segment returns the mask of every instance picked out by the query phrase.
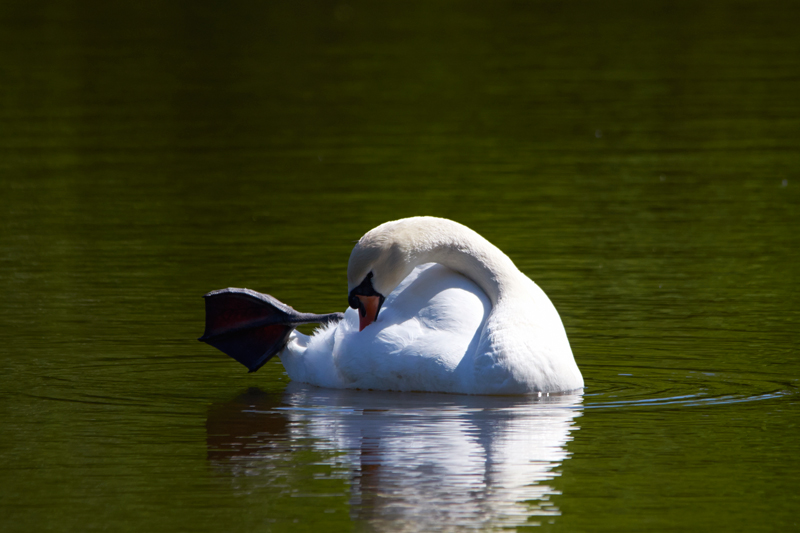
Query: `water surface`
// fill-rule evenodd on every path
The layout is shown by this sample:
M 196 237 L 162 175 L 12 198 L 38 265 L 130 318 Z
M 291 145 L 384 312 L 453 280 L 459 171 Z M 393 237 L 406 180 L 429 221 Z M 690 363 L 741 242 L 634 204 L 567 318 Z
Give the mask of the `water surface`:
M 0 419 L 0 528 L 4 531 L 294 531 L 520 529 L 531 527 L 557 531 L 793 530 L 797 528 L 800 289 L 800 43 L 798 6 L 781 2 L 455 2 L 365 3 L 73 2 L 4 2 L 0 10 Z M 346 307 L 345 268 L 354 240 L 382 221 L 420 214 L 449 217 L 470 226 L 500 247 L 547 292 L 559 311 L 588 386 L 580 396 L 501 398 L 329 391 L 290 384 L 277 360 L 254 374 L 196 339 L 203 331 L 202 293 L 231 285 L 267 292 L 305 312 L 333 312 Z

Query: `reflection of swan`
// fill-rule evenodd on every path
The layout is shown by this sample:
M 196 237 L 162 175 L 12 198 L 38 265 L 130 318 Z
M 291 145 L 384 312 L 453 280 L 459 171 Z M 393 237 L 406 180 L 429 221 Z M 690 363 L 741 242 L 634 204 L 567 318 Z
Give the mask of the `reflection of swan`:
M 299 322 L 331 320 L 331 316 L 299 315 L 287 306 L 275 308 L 281 319 L 250 311 L 252 306 L 283 305 L 254 294 L 232 288 L 207 294 L 207 329 L 203 338 L 255 369 L 289 340 L 279 356 L 292 380 L 336 388 L 431 391 L 482 394 L 513 394 L 575 390 L 583 387 L 583 379 L 573 357 L 560 317 L 545 293 L 513 264 L 505 254 L 472 230 L 449 220 L 418 216 L 383 224 L 364 235 L 353 249 L 348 266 L 350 308 L 340 322 L 328 325 L 311 337 L 290 330 Z M 248 298 L 248 306 L 234 307 L 237 298 Z
M 580 413 L 581 395 L 512 398 L 369 392 L 322 389 L 291 383 L 279 404 L 251 398 L 239 404 L 249 417 L 250 433 L 244 428 L 240 418 L 228 439 L 239 443 L 231 446 L 231 454 L 211 457 L 243 482 L 254 483 L 261 476 L 267 476 L 274 485 L 298 470 L 294 454 L 285 454 L 293 459 L 278 459 L 281 450 L 308 447 L 329 458 L 325 461 L 350 482 L 350 513 L 352 519 L 367 523 L 369 529 L 399 531 L 407 530 L 490 529 L 527 524 L 530 516 L 546 517 L 559 514 L 550 497 L 558 492 L 547 483 L 559 474 L 555 471 L 568 456 L 566 445 Z M 229 410 L 214 408 L 209 415 L 209 444 L 216 449 L 225 449 L 224 425 L 234 418 Z M 314 491 L 310 480 L 296 481 L 303 492 Z M 326 503 L 308 504 L 309 512 Z M 275 419 L 282 416 L 286 422 L 277 423 Z M 270 435 L 268 428 L 276 428 L 276 433 Z

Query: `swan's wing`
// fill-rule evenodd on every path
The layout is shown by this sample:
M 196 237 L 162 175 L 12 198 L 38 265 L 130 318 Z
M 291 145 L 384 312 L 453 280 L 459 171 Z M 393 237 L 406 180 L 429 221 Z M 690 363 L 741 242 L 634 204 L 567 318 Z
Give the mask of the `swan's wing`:
M 343 319 L 343 313 L 323 315 L 300 313 L 271 296 L 247 289 L 228 288 L 214 291 L 205 295 L 206 317 L 205 332 L 198 340 L 205 342 L 227 354 L 248 368 L 250 372 L 256 371 L 285 346 L 291 333 L 298 325 L 306 323 L 325 323 Z

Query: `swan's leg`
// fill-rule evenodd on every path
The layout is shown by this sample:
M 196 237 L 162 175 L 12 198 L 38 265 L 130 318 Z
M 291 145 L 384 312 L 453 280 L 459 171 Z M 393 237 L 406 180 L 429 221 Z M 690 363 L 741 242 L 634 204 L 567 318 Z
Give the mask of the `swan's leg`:
M 298 312 L 289 306 L 268 295 L 247 289 L 228 288 L 208 293 L 204 296 L 206 305 L 206 325 L 204 334 L 199 340 L 208 343 L 227 354 L 248 368 L 250 372 L 256 371 L 285 346 L 291 333 L 298 325 L 306 323 L 324 323 L 341 320 L 343 313 L 319 315 Z

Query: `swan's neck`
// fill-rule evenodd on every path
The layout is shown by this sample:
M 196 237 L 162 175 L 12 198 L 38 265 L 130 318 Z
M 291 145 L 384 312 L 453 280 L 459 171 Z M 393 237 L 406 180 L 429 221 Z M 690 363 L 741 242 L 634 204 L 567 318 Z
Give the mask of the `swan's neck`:
M 464 226 L 448 220 L 440 219 L 428 219 L 427 230 L 416 235 L 407 251 L 409 263 L 411 267 L 430 262 L 434 262 L 444 265 L 474 281 L 487 295 L 494 306 L 505 295 L 513 292 L 520 281 L 521 274 L 509 257 L 477 233 Z

